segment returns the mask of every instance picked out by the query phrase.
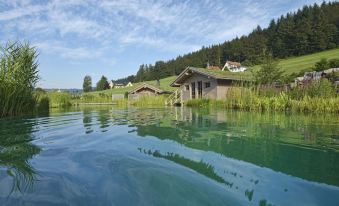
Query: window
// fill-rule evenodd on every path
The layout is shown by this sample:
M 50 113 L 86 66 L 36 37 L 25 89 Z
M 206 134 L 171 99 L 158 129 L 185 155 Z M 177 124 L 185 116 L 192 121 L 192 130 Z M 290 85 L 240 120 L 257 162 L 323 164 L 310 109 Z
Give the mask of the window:
M 189 85 L 185 85 L 185 90 L 188 91 L 189 91 Z
M 192 82 L 191 85 L 192 90 L 191 93 L 191 98 L 194 99 L 195 99 L 195 82 Z
M 210 83 L 211 82 L 205 82 L 205 88 L 209 88 L 211 86 Z
M 198 98 L 202 98 L 202 81 L 198 81 Z

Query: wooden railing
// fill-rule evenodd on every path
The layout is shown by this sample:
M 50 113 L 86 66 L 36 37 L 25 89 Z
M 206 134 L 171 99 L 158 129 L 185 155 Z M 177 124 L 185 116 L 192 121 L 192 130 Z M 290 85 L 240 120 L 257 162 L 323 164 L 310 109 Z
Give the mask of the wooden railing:
M 178 104 L 182 104 L 182 95 L 183 95 L 181 90 L 177 90 L 174 92 L 166 99 L 165 104 L 166 105 L 170 105 L 170 106 Z

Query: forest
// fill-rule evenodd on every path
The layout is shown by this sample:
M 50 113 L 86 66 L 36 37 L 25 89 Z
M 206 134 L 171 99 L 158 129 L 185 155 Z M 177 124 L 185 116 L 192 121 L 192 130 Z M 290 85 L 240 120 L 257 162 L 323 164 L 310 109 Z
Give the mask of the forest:
M 200 50 L 183 55 L 167 61 L 158 61 L 153 64 L 142 64 L 136 74 L 114 81 L 119 83 L 136 82 L 161 79 L 173 75 L 177 75 L 188 66 L 202 67 L 206 67 L 208 61 L 210 65 L 221 66 L 228 60 L 241 62 L 244 65 L 249 66 L 261 64 L 263 61 L 263 54 L 269 52 L 274 58 L 279 59 L 295 56 L 300 56 L 339 47 L 339 2 L 324 2 L 320 5 L 316 4 L 304 7 L 296 11 L 281 16 L 280 18 L 271 20 L 268 27 L 263 29 L 259 25 L 251 33 L 220 44 L 203 47 Z

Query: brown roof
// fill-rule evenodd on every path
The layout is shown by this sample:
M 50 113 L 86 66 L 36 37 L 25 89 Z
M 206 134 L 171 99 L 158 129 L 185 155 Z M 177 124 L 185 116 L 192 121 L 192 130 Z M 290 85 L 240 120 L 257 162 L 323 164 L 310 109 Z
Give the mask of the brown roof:
M 206 69 L 213 70 L 221 70 L 221 68 L 217 66 L 210 66 Z
M 238 66 L 236 67 L 241 67 L 241 63 L 237 62 L 229 61 L 225 62 L 231 65 Z
M 248 72 L 235 73 L 227 71 L 219 71 L 193 67 L 187 67 L 184 71 L 180 73 L 176 79 L 170 84 L 170 86 L 175 87 L 179 86 L 193 73 L 197 73 L 211 78 L 218 79 L 230 80 L 243 81 L 251 81 L 250 73 Z

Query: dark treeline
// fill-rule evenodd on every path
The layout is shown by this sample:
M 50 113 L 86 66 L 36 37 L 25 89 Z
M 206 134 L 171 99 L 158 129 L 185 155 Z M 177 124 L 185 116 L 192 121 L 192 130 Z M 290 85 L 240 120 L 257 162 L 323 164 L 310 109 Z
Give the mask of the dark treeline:
M 292 56 L 298 56 L 317 52 L 338 47 L 339 45 L 339 2 L 333 2 L 325 3 L 325 2 L 320 5 L 305 6 L 297 11 L 280 17 L 276 20 L 272 20 L 267 28 L 263 29 L 259 26 L 252 31 L 249 35 L 227 41 L 221 44 L 204 47 L 198 51 L 187 54 L 168 61 L 158 61 L 153 65 L 149 65 L 145 64 L 141 65 L 136 75 L 132 75 L 128 77 L 117 80 L 119 82 L 127 82 L 129 81 L 136 82 L 159 79 L 173 75 L 177 75 L 188 66 L 205 67 L 208 61 L 211 65 L 222 66 L 226 60 L 237 61 L 248 66 L 259 64 L 263 62 L 263 53 L 268 51 L 272 54 L 274 58 L 284 58 Z

